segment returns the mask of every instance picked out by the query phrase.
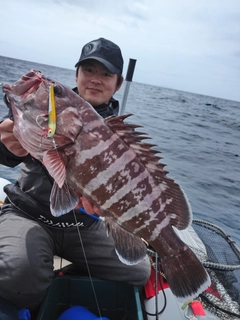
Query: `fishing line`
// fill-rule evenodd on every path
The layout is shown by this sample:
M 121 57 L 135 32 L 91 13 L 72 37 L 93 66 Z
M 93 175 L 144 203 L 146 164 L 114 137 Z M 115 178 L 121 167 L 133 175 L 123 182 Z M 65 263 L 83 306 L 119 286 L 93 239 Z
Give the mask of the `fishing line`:
M 97 308 L 100 319 L 101 317 L 102 319 L 101 312 L 97 297 L 93 282 L 90 270 L 88 263 L 86 254 L 83 243 L 78 222 L 76 215 L 75 210 L 72 210 L 73 212 L 74 219 L 75 221 L 79 239 L 82 249 L 85 262 L 91 285 L 93 293 Z M 51 140 L 53 144 L 54 148 L 57 152 L 58 156 L 60 157 L 59 153 L 58 152 L 56 143 L 53 137 L 50 137 Z M 47 172 L 47 176 L 51 177 L 50 176 L 47 170 L 47 168 L 46 170 L 43 164 L 42 167 L 43 167 L 45 172 Z M 67 189 L 69 198 L 71 197 L 70 192 L 68 187 Z M 54 180 L 52 179 L 51 179 L 52 181 Z M 96 217 L 95 218 L 96 220 Z
M 88 263 L 86 254 L 83 243 L 81 235 L 80 230 L 77 219 L 76 215 L 75 210 L 72 210 L 73 212 L 74 217 L 76 224 L 78 234 L 80 242 L 83 252 L 84 259 L 86 264 L 87 270 L 89 277 L 90 281 L 94 296 L 96 304 L 100 318 L 102 318 L 101 313 L 101 312 L 97 297 L 93 282 L 90 270 Z

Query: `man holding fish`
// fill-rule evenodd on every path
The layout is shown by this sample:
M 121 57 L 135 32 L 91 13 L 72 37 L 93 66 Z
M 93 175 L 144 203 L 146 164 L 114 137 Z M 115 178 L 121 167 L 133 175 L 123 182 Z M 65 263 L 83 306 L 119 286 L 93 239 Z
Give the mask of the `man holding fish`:
M 85 271 L 89 268 L 91 276 L 109 280 L 121 281 L 140 286 L 144 285 L 150 276 L 150 264 L 147 256 L 138 264 L 129 266 L 121 262 L 115 252 L 114 245 L 111 235 L 107 235 L 103 222 L 77 209 L 67 214 L 55 217 L 51 214 L 49 201 L 53 180 L 41 162 L 33 158 L 22 146 L 13 133 L 14 123 L 10 115 L 0 125 L 0 163 L 10 167 L 14 167 L 20 164 L 20 176 L 17 182 L 4 187 L 7 195 L 0 218 L 0 301 L 8 301 L 18 308 L 26 307 L 33 310 L 39 306 L 54 276 L 53 267 L 53 256 L 57 255 L 75 264 L 81 270 Z M 123 66 L 123 60 L 120 48 L 114 42 L 101 38 L 90 42 L 84 46 L 79 60 L 76 64 L 76 77 L 77 87 L 73 90 L 93 106 L 96 111 L 104 118 L 118 113 L 118 102 L 112 96 L 121 87 L 123 80 L 122 74 Z M 82 206 L 90 214 L 96 213 L 101 214 L 100 210 L 85 197 L 79 194 L 79 202 L 77 207 Z M 80 241 L 78 231 L 80 231 L 82 242 Z

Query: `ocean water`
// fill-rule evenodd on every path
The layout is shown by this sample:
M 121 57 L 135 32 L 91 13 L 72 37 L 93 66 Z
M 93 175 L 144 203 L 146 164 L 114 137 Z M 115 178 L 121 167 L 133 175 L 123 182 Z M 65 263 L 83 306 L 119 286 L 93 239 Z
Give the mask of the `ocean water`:
M 162 163 L 166 164 L 166 169 L 169 177 L 174 179 L 184 190 L 189 200 L 195 218 L 205 220 L 218 225 L 235 240 L 240 247 L 240 102 L 228 100 L 154 86 L 141 83 L 132 82 L 130 88 L 125 111 L 134 115 L 127 120 L 145 127 L 140 130 L 148 133 L 152 138 L 157 150 L 162 153 Z M 71 87 L 75 86 L 75 70 L 71 70 L 24 61 L 0 56 L 0 83 L 7 83 L 11 84 L 17 80 L 30 69 L 37 69 L 53 79 Z M 18 168 L 11 169 L 0 165 L 0 177 L 13 181 L 18 177 Z M 7 109 L 2 99 L 4 97 L 0 89 L 0 117 L 6 114 Z M 125 84 L 115 96 L 121 103 L 124 92 Z

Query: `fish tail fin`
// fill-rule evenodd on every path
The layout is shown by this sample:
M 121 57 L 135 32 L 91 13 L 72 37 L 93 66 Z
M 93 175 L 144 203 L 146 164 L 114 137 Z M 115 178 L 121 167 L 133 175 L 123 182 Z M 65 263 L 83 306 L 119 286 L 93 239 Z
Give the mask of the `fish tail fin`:
M 180 248 L 176 251 L 170 251 L 169 250 L 170 254 L 167 253 L 165 249 L 163 253 L 162 247 L 159 251 L 154 245 L 155 250 L 159 253 L 160 258 L 160 262 L 170 288 L 171 288 L 173 294 L 177 297 L 179 301 L 186 301 L 194 299 L 201 293 L 209 287 L 211 283 L 210 278 L 208 274 L 199 260 L 190 248 L 179 239 L 180 242 L 182 243 Z

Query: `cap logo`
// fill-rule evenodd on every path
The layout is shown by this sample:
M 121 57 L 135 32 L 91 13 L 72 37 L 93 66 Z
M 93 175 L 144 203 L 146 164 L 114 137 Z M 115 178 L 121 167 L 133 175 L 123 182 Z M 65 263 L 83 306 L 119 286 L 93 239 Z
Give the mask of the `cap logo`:
M 96 42 L 95 43 L 93 42 L 89 44 L 84 47 L 83 52 L 84 56 L 86 56 L 90 54 L 95 51 L 96 51 L 96 50 L 98 46 Z

